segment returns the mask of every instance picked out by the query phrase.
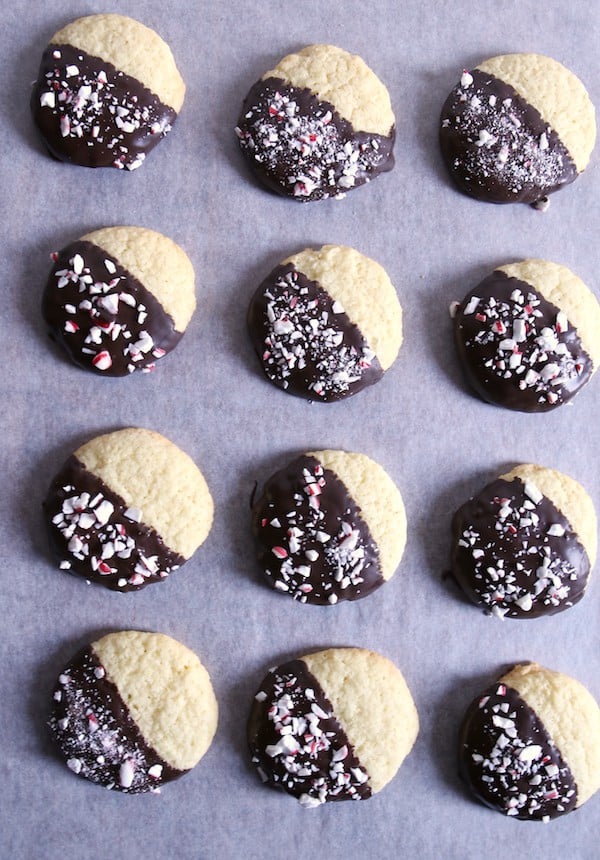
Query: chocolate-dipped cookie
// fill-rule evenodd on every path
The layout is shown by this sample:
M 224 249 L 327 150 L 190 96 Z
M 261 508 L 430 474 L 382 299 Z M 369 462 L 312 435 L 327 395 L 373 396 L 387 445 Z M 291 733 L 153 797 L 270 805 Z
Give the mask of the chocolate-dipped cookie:
M 307 399 L 328 402 L 343 399 L 378 381 L 395 360 L 402 342 L 402 311 L 394 288 L 386 272 L 378 263 L 349 247 L 328 245 L 317 250 L 307 249 L 285 260 L 268 275 L 255 292 L 248 310 L 247 325 L 254 348 L 267 378 L 279 388 Z
M 305 202 L 343 196 L 347 191 L 364 184 L 383 172 L 391 170 L 394 164 L 395 119 L 387 89 L 361 58 L 334 46 L 321 44 L 309 46 L 284 58 L 252 87 L 244 102 L 236 131 L 242 152 L 259 179 L 270 189 L 301 202 Z
M 393 576 L 402 556 L 406 539 L 406 518 L 401 495 L 392 480 L 380 465 L 362 454 L 328 450 L 304 454 L 273 475 L 266 483 L 252 510 L 252 525 L 258 548 L 258 559 L 269 584 L 275 589 L 303 603 L 333 605 L 342 600 L 356 600 L 365 597 Z
M 579 278 L 564 266 L 543 260 L 531 259 L 499 267 L 453 307 L 455 346 L 467 380 L 478 395 L 487 401 L 514 410 L 528 412 L 544 412 L 556 408 L 569 400 L 587 383 L 600 362 L 600 304 L 594 295 Z
M 52 338 L 63 347 L 73 362 L 86 369 L 105 376 L 125 376 L 137 370 L 148 372 L 154 369 L 157 361 L 168 353 L 178 344 L 196 307 L 193 266 L 182 248 L 162 234 L 143 228 L 127 226 L 104 228 L 85 235 L 52 255 L 53 265 L 43 296 L 42 312 Z
M 170 130 L 183 103 L 185 87 L 169 47 L 153 30 L 130 18 L 114 14 L 102 14 L 79 18 L 55 33 L 43 55 L 37 80 L 32 91 L 31 108 L 36 126 L 51 154 L 58 159 L 87 167 L 111 167 L 133 170 L 141 165 L 150 151 Z
M 530 663 L 518 665 L 481 693 L 469 706 L 460 730 L 459 749 L 460 773 L 476 797 L 491 808 L 518 819 L 547 821 L 572 811 L 589 799 L 600 788 L 600 709 L 589 691 L 579 682 L 563 674 Z
M 159 790 L 161 785 L 179 777 L 194 767 L 209 748 L 216 729 L 218 708 L 208 673 L 196 655 L 184 645 L 163 634 L 134 631 L 110 633 L 81 650 L 61 672 L 54 691 L 49 726 L 70 771 L 106 788 L 132 794 Z
M 452 574 L 467 596 L 487 613 L 503 618 L 531 618 L 560 612 L 576 604 L 584 595 L 597 552 L 597 519 L 591 498 L 575 480 L 557 471 L 526 463 L 498 478 L 462 506 L 453 516 Z
M 128 428 L 97 437 L 80 447 L 64 464 L 52 482 L 43 505 L 52 550 L 61 569 L 116 591 L 133 591 L 163 580 L 187 561 L 207 537 L 213 518 L 213 501 L 203 476 L 191 458 L 163 436 L 152 431 L 138 428 Z
M 413 746 L 419 727 L 418 716 L 411 694 L 401 673 L 391 661 L 379 654 L 359 648 L 334 648 L 290 661 L 270 670 L 255 696 L 248 723 L 248 740 L 252 761 L 263 781 L 296 797 L 303 807 L 315 807 L 328 801 L 364 800 L 381 790 L 393 777 Z
M 464 71 L 459 83 L 449 95 L 442 109 L 440 135 L 442 154 L 453 179 L 462 191 L 480 200 L 497 203 L 525 202 L 539 205 L 551 193 L 574 181 L 588 164 L 596 137 L 595 110 L 583 85 L 573 73 L 551 58 L 542 55 L 518 53 L 493 57 L 470 71 Z

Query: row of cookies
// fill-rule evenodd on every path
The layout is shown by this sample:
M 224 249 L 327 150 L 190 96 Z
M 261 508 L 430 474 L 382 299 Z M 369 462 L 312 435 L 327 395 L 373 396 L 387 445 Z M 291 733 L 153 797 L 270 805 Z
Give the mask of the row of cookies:
M 263 782 L 293 795 L 305 809 L 327 802 L 368 799 L 390 782 L 413 746 L 419 730 L 418 713 L 400 669 L 382 655 L 359 648 L 335 648 L 306 655 L 271 668 L 259 686 L 249 710 L 247 737 L 251 759 Z M 193 769 L 209 748 L 217 726 L 218 707 L 208 673 L 195 653 L 165 634 L 123 631 L 106 635 L 78 652 L 62 671 L 55 686 L 49 726 L 70 771 L 104 787 L 131 794 L 159 791 L 161 786 Z M 468 707 L 460 730 L 459 757 L 461 772 L 478 799 L 501 812 L 522 819 L 547 821 L 580 807 L 600 786 L 600 709 L 588 691 L 576 680 L 534 664 L 520 664 L 489 686 Z
M 387 88 L 361 58 L 332 45 L 311 45 L 282 59 L 251 88 L 244 101 L 236 131 L 243 154 L 261 181 L 273 190 L 302 202 L 341 196 L 393 167 L 396 120 Z M 537 54 L 512 54 L 491 58 L 463 75 L 441 109 L 440 140 L 443 157 L 458 187 L 475 198 L 497 202 L 541 203 L 552 192 L 573 181 L 587 167 L 596 137 L 594 109 L 581 80 L 555 60 Z M 169 47 L 155 32 L 136 21 L 120 15 L 94 15 L 76 20 L 55 33 L 44 53 L 31 100 L 32 115 L 49 150 L 56 157 L 79 165 L 138 169 L 152 148 L 170 131 L 183 103 L 186 88 Z
M 344 399 L 377 382 L 396 359 L 402 342 L 402 310 L 390 278 L 379 264 L 350 247 L 327 245 L 319 249 L 308 248 L 284 260 L 262 282 L 250 300 L 247 318 L 249 335 L 267 379 L 283 390 L 321 403 Z M 51 335 L 75 363 L 100 375 L 123 376 L 138 370 L 149 373 L 180 341 L 196 307 L 193 266 L 184 251 L 161 233 L 138 227 L 112 227 L 90 232 L 53 255 L 53 264 L 44 293 L 42 311 Z M 537 259 L 501 266 L 452 307 L 457 353 L 471 387 L 485 400 L 519 411 L 548 411 L 570 400 L 589 380 L 600 362 L 600 303 L 582 281 L 564 266 Z

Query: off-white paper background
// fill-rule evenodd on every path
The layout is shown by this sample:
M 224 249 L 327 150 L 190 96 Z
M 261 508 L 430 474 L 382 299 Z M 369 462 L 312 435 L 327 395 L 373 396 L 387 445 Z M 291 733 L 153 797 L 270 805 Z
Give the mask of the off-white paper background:
M 600 379 L 594 379 L 572 405 L 547 415 L 511 414 L 478 401 L 466 391 L 453 354 L 448 306 L 498 264 L 528 256 L 544 257 L 571 266 L 598 294 L 600 290 L 600 154 L 576 184 L 556 195 L 545 215 L 523 206 L 495 207 L 464 198 L 450 186 L 439 157 L 436 137 L 439 108 L 463 69 L 499 52 L 535 51 L 552 55 L 579 74 L 600 106 L 600 8 L 597 3 L 526 0 L 380 0 L 237 2 L 131 0 L 101 8 L 90 2 L 17 2 L 3 7 L 0 57 L 3 148 L 0 165 L 2 199 L 2 495 L 0 505 L 2 604 L 0 727 L 1 754 L 0 855 L 18 860 L 274 858 L 588 858 L 597 857 L 600 796 L 577 812 L 547 825 L 509 820 L 471 801 L 455 773 L 457 723 L 470 699 L 506 665 L 527 658 L 574 675 L 600 699 L 599 650 L 600 577 L 596 575 L 582 604 L 559 616 L 527 622 L 491 620 L 463 601 L 442 575 L 447 565 L 451 512 L 508 464 L 533 460 L 565 471 L 582 482 L 600 507 L 598 456 Z M 72 652 L 101 633 L 122 628 L 160 629 L 197 651 L 211 674 L 221 710 L 215 742 L 197 769 L 156 796 L 123 797 L 74 778 L 55 753 L 44 728 L 54 679 Z M 421 731 L 416 746 L 392 784 L 368 802 L 302 810 L 292 798 L 264 788 L 248 764 L 244 725 L 252 696 L 267 668 L 277 661 L 333 644 L 365 646 L 386 654 L 402 668 L 420 711 Z M 98 433 L 128 425 L 148 426 L 168 436 L 199 462 L 217 503 L 214 527 L 205 545 L 177 575 L 138 594 L 117 595 L 58 572 L 48 556 L 39 505 L 56 468 L 76 446 Z M 363 451 L 386 467 L 404 494 L 409 526 L 407 549 L 397 576 L 366 601 L 329 608 L 297 605 L 263 585 L 253 558 L 248 505 L 252 488 L 294 454 L 323 446 Z M 281 56 L 310 42 L 329 41 L 361 54 L 387 84 L 397 117 L 396 169 L 344 199 L 303 206 L 267 193 L 254 182 L 242 163 L 233 131 L 242 98 L 253 82 Z M 277 262 L 305 245 L 350 244 L 384 264 L 396 286 L 405 314 L 405 340 L 399 359 L 381 383 L 344 403 L 311 405 L 275 389 L 262 378 L 245 332 L 245 311 L 251 291 Z M 29 90 L 47 39 L 73 17 L 99 11 L 118 11 L 140 19 L 169 41 L 189 90 L 174 131 L 134 174 L 86 170 L 52 161 L 35 135 L 28 111 Z M 98 378 L 69 365 L 47 339 L 38 309 L 51 252 L 92 229 L 124 222 L 168 233 L 187 250 L 197 271 L 198 310 L 179 348 L 151 374 L 116 380 Z

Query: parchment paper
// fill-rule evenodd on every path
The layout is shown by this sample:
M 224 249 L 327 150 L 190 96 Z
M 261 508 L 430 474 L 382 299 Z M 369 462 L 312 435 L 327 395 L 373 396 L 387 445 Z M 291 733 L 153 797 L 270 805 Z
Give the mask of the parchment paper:
M 599 649 L 600 576 L 595 577 L 583 602 L 561 616 L 525 622 L 486 618 L 441 578 L 448 564 L 450 519 L 454 509 L 507 466 L 531 460 L 559 469 L 581 481 L 600 507 L 598 452 L 600 380 L 595 378 L 570 406 L 546 415 L 512 414 L 477 401 L 466 389 L 453 352 L 448 305 L 501 263 L 534 255 L 564 263 L 599 293 L 600 155 L 576 183 L 553 197 L 548 212 L 478 203 L 459 194 L 448 181 L 436 145 L 440 105 L 464 68 L 501 52 L 534 51 L 552 55 L 579 74 L 600 106 L 600 6 L 581 0 L 463 0 L 231 2 L 130 0 L 101 9 L 90 2 L 15 3 L 3 9 L 1 41 L 3 136 L 0 181 L 3 197 L 2 425 L 2 680 L 0 728 L 2 755 L 0 854 L 8 858 L 195 858 L 424 858 L 597 857 L 600 796 L 565 818 L 546 825 L 510 820 L 472 801 L 456 775 L 456 730 L 471 697 L 508 665 L 527 658 L 573 675 L 600 698 Z M 195 770 L 157 796 L 124 797 L 75 778 L 59 759 L 44 729 L 53 680 L 78 647 L 107 631 L 125 628 L 161 630 L 198 652 L 211 674 L 220 706 L 219 728 L 211 749 Z M 290 797 L 263 787 L 248 762 L 244 725 L 252 696 L 267 668 L 280 660 L 335 644 L 365 646 L 391 657 L 404 673 L 420 711 L 421 731 L 415 747 L 391 785 L 366 803 L 336 804 L 305 811 Z M 212 534 L 189 563 L 165 583 L 131 595 L 114 594 L 57 571 L 47 550 L 39 504 L 57 467 L 77 446 L 98 433 L 130 425 L 150 427 L 168 436 L 198 461 L 216 501 Z M 410 528 L 405 556 L 395 577 L 367 600 L 324 608 L 296 604 L 265 586 L 254 561 L 248 502 L 255 481 L 261 482 L 293 454 L 321 447 L 362 451 L 383 464 L 402 490 Z M 388 86 L 398 119 L 397 168 L 344 199 L 302 206 L 263 191 L 243 165 L 233 130 L 244 94 L 258 77 L 289 51 L 320 40 L 360 53 Z M 380 384 L 341 404 L 311 404 L 284 394 L 263 379 L 245 332 L 246 302 L 272 266 L 298 249 L 326 243 L 349 244 L 379 261 L 389 272 L 404 308 L 405 340 L 398 360 Z M 188 87 L 184 108 L 171 134 L 134 174 L 88 170 L 53 162 L 36 136 L 27 106 L 42 50 L 55 30 L 77 16 L 100 11 L 120 11 L 153 26 L 170 44 Z M 93 229 L 112 224 L 137 224 L 164 232 L 185 248 L 197 269 L 198 310 L 180 346 L 152 374 L 114 380 L 98 378 L 69 365 L 46 337 L 38 306 L 49 268 L 49 253 Z

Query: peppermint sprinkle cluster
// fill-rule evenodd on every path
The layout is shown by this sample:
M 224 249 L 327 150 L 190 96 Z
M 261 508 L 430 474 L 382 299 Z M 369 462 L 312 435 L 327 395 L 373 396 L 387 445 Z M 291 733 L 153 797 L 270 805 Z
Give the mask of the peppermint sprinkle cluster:
M 81 654 L 80 663 L 69 667 L 60 675 L 53 696 L 54 706 L 49 725 L 65 757 L 70 770 L 109 789 L 115 789 L 126 793 L 157 792 L 162 781 L 164 767 L 157 755 L 149 749 L 130 718 L 122 719 L 125 709 L 117 690 L 106 678 L 105 669 L 91 650 Z
M 338 489 L 331 486 L 335 477 L 313 458 L 304 458 L 297 489 L 290 501 L 289 509 L 280 509 L 279 505 L 272 502 L 259 508 L 258 538 L 267 548 L 262 557 L 267 575 L 276 589 L 303 603 L 307 602 L 336 604 L 340 599 L 352 599 L 359 595 L 363 586 L 373 587 L 373 580 L 378 584 L 382 581 L 377 564 L 377 552 L 372 542 L 365 539 L 362 525 L 342 496 L 338 499 L 340 515 L 330 516 L 331 494 Z
M 529 707 L 515 692 L 501 684 L 481 698 L 478 704 L 479 713 L 477 720 L 482 722 L 485 740 L 480 748 L 467 737 L 465 754 L 470 758 L 474 770 L 479 773 L 484 797 L 502 810 L 506 815 L 526 819 L 541 819 L 545 821 L 570 810 L 576 802 L 576 788 L 570 770 L 563 762 L 558 750 L 534 713 L 528 714 Z
M 320 101 L 310 91 L 288 86 L 278 79 L 266 79 L 252 89 L 246 101 L 249 106 L 235 130 L 242 150 L 273 180 L 282 187 L 282 192 L 304 202 L 331 197 L 342 197 L 347 190 L 368 182 L 372 175 L 390 168 L 386 164 L 390 156 L 391 146 L 381 146 L 381 136 L 354 132 L 350 124 L 338 116 L 331 105 Z
M 107 156 L 106 164 L 121 169 L 134 170 L 142 164 L 146 156 L 139 148 L 150 148 L 171 130 L 170 110 L 161 105 L 158 99 L 136 81 L 108 64 L 70 48 L 52 48 L 49 58 L 49 67 L 40 86 L 39 104 L 42 111 L 50 111 L 59 121 L 60 137 L 81 144 L 84 161 L 93 156 L 85 154 L 85 150 L 104 152 Z
M 293 268 L 279 275 L 271 288 L 267 288 L 264 294 L 266 320 L 261 359 L 266 375 L 270 380 L 284 389 L 297 387 L 299 379 L 306 380 L 305 391 L 324 401 L 338 398 L 360 383 L 367 371 L 372 368 L 377 356 L 360 335 L 360 344 L 353 343 L 354 331 L 350 339 L 351 324 L 340 302 L 333 299 Z
M 155 361 L 166 354 L 166 350 L 156 345 L 152 336 L 145 326 L 149 313 L 148 305 L 140 300 L 139 289 L 130 287 L 130 280 L 113 260 L 102 255 L 101 249 L 95 248 L 88 256 L 84 243 L 78 243 L 78 251 L 68 258 L 68 268 L 53 269 L 46 297 L 46 316 L 52 325 L 58 325 L 56 304 L 60 309 L 62 328 L 60 333 L 67 347 L 80 362 L 108 375 L 125 375 L 138 370 L 148 373 L 155 369 Z M 87 256 L 101 258 L 102 272 L 97 264 L 87 260 Z M 55 252 L 51 257 L 55 263 L 62 258 Z
M 253 749 L 253 763 L 257 766 L 263 781 L 269 781 L 294 795 L 303 807 L 316 807 L 327 801 L 364 799 L 372 794 L 368 784 L 368 775 L 360 765 L 333 713 L 331 705 L 323 694 L 319 695 L 314 688 L 303 684 L 296 669 L 305 665 L 298 661 L 294 661 L 271 671 L 255 699 L 268 719 L 265 731 L 273 742 L 259 750 Z
M 587 378 L 586 361 L 579 355 L 573 355 L 569 347 L 575 334 L 572 330 L 568 343 L 569 322 L 564 311 L 554 309 L 554 318 L 549 321 L 541 306 L 548 306 L 536 291 L 515 287 L 508 298 L 496 298 L 492 295 L 473 295 L 462 310 L 463 317 L 473 317 L 474 335 L 465 341 L 466 351 L 482 348 L 487 355 L 482 365 L 489 374 L 507 383 L 512 381 L 519 391 L 528 391 L 537 396 L 538 403 L 553 406 L 563 401 L 573 387 L 578 388 Z

